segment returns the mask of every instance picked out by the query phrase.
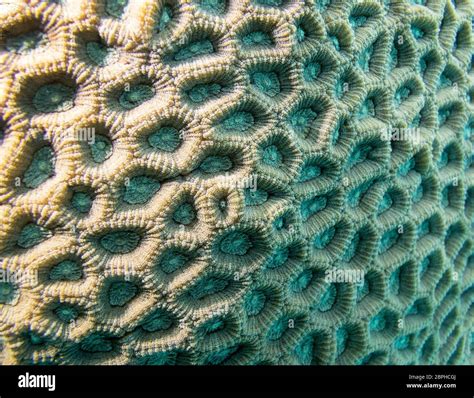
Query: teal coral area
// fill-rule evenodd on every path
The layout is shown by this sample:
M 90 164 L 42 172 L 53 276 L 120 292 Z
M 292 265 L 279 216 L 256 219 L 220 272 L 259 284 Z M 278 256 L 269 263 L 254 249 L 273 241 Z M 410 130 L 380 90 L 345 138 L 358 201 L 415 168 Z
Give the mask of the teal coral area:
M 83 10 L 72 1 L 25 1 L 35 9 L 34 30 L 19 18 L 5 18 L 0 85 L 9 91 L 0 101 L 0 270 L 9 275 L 38 271 L 36 285 L 27 278 L 0 281 L 0 332 L 3 362 L 10 364 L 275 365 L 342 365 L 473 364 L 474 278 L 474 165 L 473 161 L 474 89 L 473 0 L 457 1 L 205 0 L 145 1 L 113 0 L 87 2 L 87 18 L 74 17 Z M 93 132 L 87 141 L 79 133 L 86 128 Z

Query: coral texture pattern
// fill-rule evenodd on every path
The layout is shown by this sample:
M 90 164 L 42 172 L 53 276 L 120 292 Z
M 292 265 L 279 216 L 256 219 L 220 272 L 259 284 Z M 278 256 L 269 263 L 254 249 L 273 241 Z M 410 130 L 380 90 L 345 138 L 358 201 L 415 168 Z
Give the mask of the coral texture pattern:
M 473 363 L 474 273 L 474 141 L 473 1 L 467 0 L 5 0 L 0 5 L 0 307 L 1 362 L 8 364 L 447 364 Z

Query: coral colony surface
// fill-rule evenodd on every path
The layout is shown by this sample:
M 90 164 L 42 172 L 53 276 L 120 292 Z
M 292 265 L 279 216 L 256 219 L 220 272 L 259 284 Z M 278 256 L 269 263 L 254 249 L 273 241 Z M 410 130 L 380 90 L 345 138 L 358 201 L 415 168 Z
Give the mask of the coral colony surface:
M 473 364 L 474 238 L 474 138 L 473 1 L 463 0 L 1 0 L 0 7 L 0 307 L 1 362 L 11 364 Z

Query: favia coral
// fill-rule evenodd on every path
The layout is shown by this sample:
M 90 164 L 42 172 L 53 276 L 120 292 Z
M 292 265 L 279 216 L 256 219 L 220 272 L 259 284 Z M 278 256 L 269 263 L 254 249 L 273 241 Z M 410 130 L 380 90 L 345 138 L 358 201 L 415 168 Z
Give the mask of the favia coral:
M 441 364 L 472 363 L 474 204 L 473 133 L 474 126 L 473 7 L 472 0 L 359 0 L 18 0 L 1 6 L 0 17 L 0 332 L 4 364 Z

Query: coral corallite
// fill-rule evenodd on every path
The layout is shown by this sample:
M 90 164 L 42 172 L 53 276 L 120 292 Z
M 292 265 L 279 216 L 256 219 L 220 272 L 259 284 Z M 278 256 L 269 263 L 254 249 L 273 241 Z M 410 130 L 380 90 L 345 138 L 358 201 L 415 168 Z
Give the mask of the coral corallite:
M 0 318 L 1 362 L 9 364 L 472 364 L 474 257 L 474 140 L 473 1 L 361 0 L 20 0 L 0 6 Z

